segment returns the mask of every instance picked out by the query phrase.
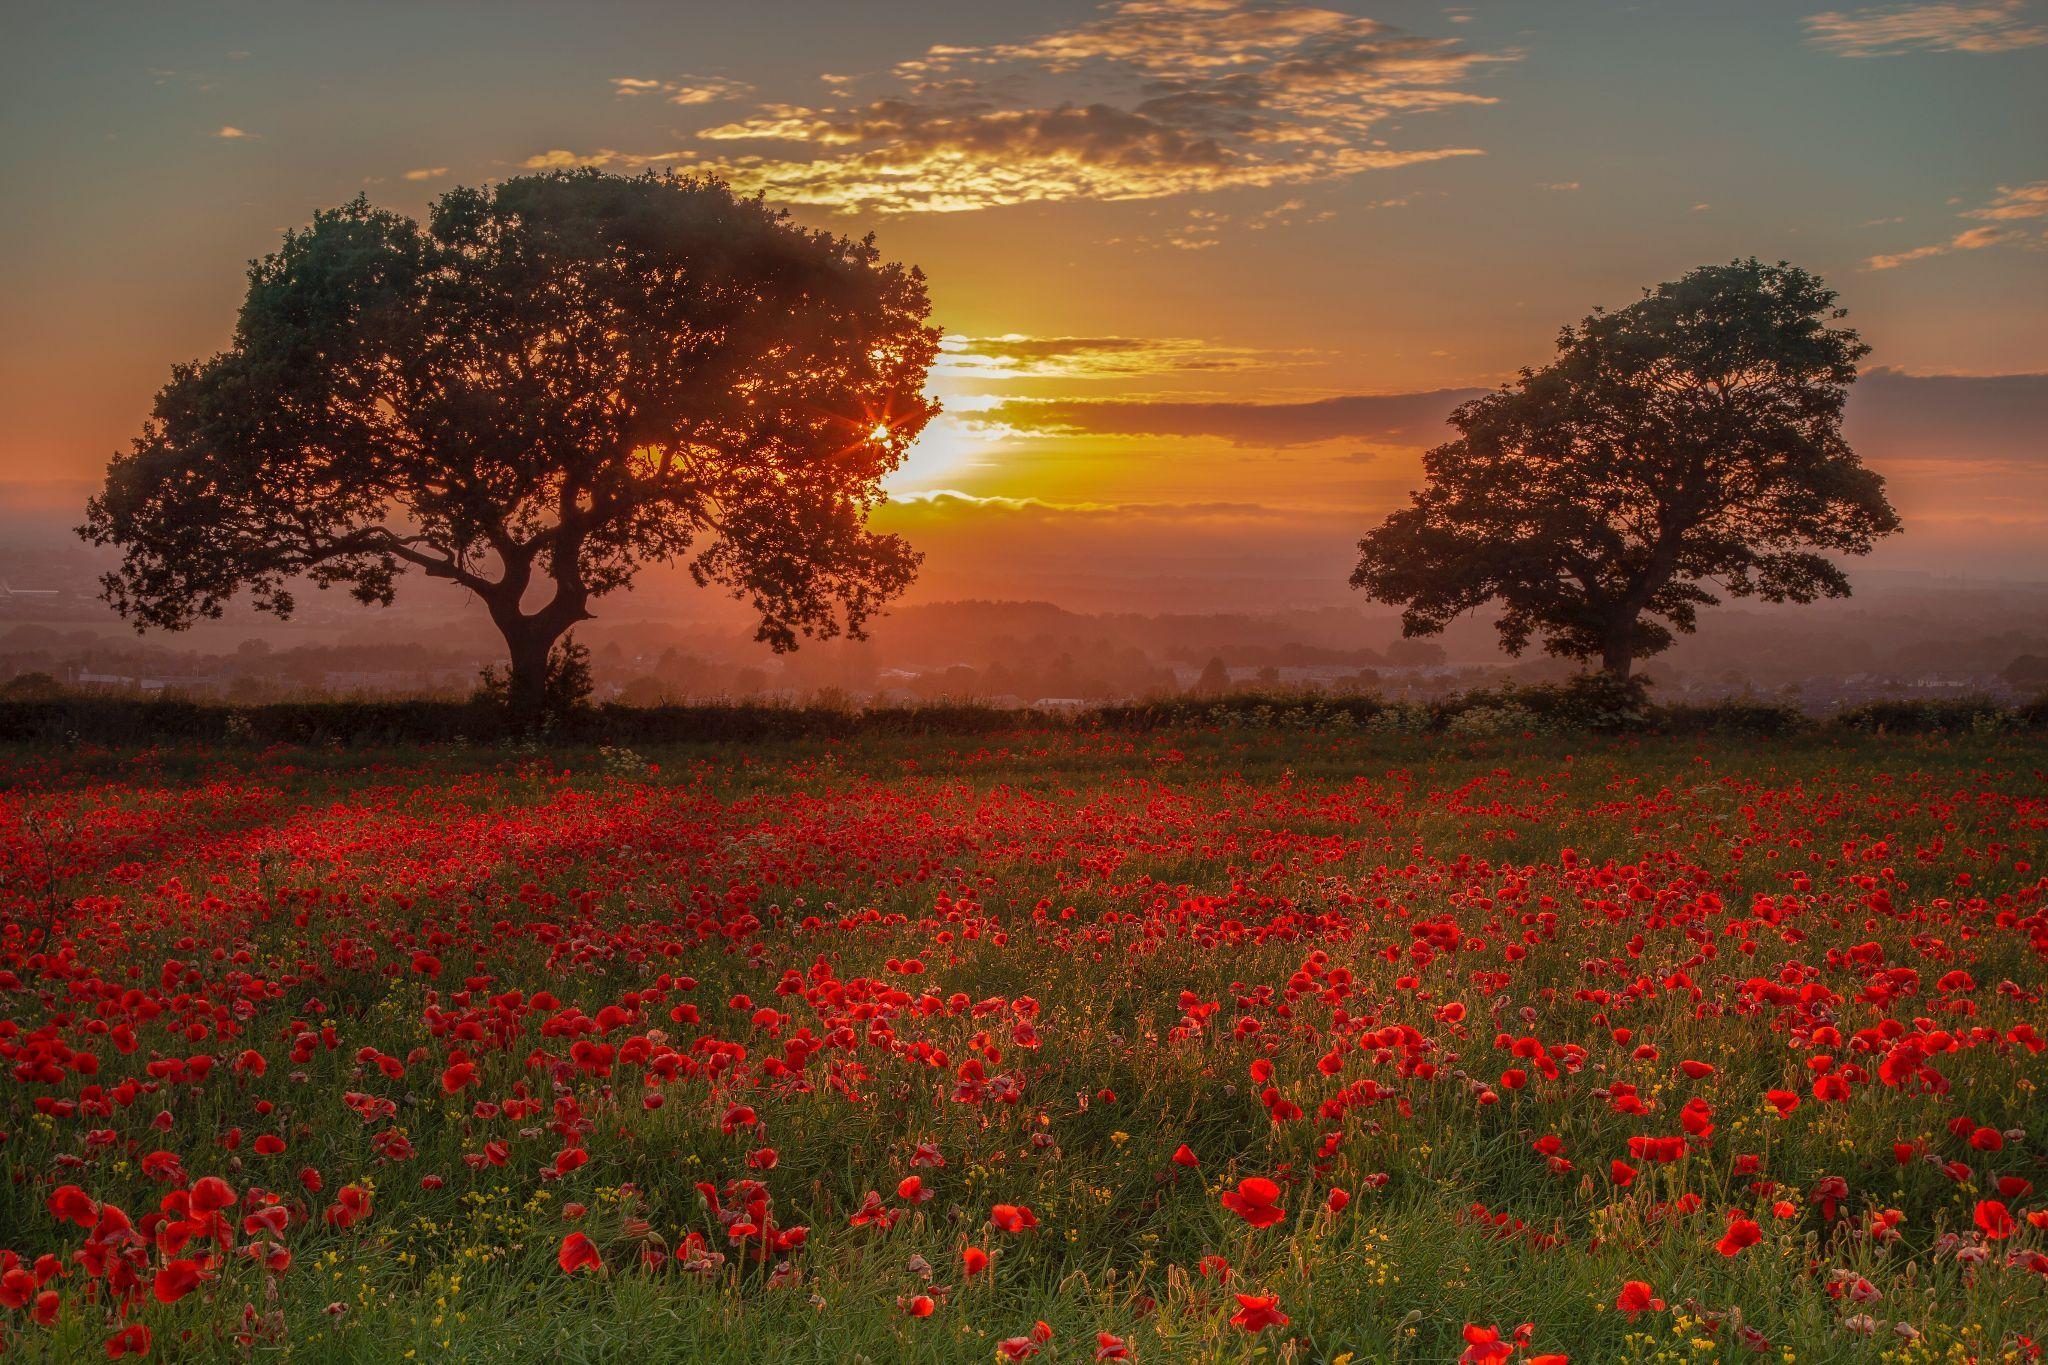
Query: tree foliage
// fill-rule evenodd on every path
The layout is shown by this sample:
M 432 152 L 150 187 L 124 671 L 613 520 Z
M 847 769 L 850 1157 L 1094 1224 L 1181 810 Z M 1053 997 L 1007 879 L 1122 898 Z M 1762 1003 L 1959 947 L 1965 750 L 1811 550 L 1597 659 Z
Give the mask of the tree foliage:
M 1843 403 L 1868 348 L 1846 327 L 1834 293 L 1804 270 L 1749 261 L 1697 269 L 1618 312 L 1597 312 L 1561 333 L 1554 361 L 1453 412 L 1458 437 L 1426 453 L 1424 488 L 1362 541 L 1352 586 L 1404 607 L 1404 634 L 1434 635 L 1463 613 L 1494 604 L 1502 645 L 1517 654 L 1539 633 L 1550 654 L 1599 661 L 1618 676 L 1696 626 L 1697 611 L 1727 595 L 1797 602 L 1848 595 L 1848 579 L 1827 554 L 1861 554 L 1900 525 L 1878 475 L 1863 465 L 1840 433 Z
M 176 368 L 133 450 L 114 460 L 81 534 L 125 551 L 105 595 L 139 626 L 183 628 L 248 589 L 257 608 L 287 616 L 301 579 L 387 605 L 406 569 L 460 585 L 480 598 L 508 642 L 513 702 L 540 703 L 552 644 L 649 562 L 682 562 L 700 585 L 720 585 L 753 607 L 762 640 L 782 651 L 803 637 L 853 633 L 911 580 L 918 558 L 901 540 L 866 528 L 884 478 L 937 409 L 920 391 L 938 342 L 921 273 L 882 261 L 874 243 L 799 228 L 761 200 L 736 197 L 721 183 L 672 175 L 619 177 L 586 170 L 524 177 L 442 196 L 423 225 L 359 199 L 317 217 L 253 267 L 231 348 L 212 359 Z

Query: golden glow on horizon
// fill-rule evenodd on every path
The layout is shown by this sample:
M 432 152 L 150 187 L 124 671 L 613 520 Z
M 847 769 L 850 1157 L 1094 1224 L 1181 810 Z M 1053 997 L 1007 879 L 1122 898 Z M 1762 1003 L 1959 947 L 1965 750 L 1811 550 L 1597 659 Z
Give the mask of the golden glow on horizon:
M 945 413 L 932 420 L 908 450 L 901 465 L 884 480 L 884 489 L 893 494 L 934 491 L 962 474 L 993 465 L 999 447 L 962 419 Z

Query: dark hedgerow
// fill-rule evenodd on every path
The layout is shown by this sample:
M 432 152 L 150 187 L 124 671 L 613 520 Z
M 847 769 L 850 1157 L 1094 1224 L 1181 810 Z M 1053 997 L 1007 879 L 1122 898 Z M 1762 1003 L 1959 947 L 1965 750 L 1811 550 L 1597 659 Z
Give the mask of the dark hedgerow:
M 1902 735 L 1966 735 L 2048 727 L 2048 696 L 2010 710 L 1986 698 L 1872 702 L 1819 721 L 1783 704 L 1747 699 L 1657 705 L 1637 680 L 1618 681 L 1590 674 L 1561 683 L 1479 689 L 1426 703 L 1355 694 L 1252 692 L 1107 703 L 1078 710 L 1005 709 L 970 701 L 860 707 L 841 704 L 727 700 L 646 708 L 602 703 L 555 717 L 545 737 L 562 742 L 627 745 L 849 738 L 861 735 L 979 735 L 1068 726 L 1130 730 L 1258 728 L 1511 740 L 1530 734 L 1646 734 L 1784 737 L 1840 731 Z M 373 699 L 235 704 L 175 698 L 40 693 L 0 699 L 0 743 L 135 746 L 165 743 L 337 745 L 356 748 L 505 741 L 518 736 L 504 707 L 479 699 Z
M 364 747 L 501 741 L 519 733 L 506 709 L 485 698 L 469 701 L 428 699 L 285 702 L 243 706 L 186 700 L 72 695 L 58 698 L 0 701 L 0 742 L 59 744 L 88 741 L 109 746 L 166 743 L 335 744 Z M 732 702 L 642 708 L 604 704 L 555 717 L 549 737 L 569 742 L 644 743 L 850 737 L 856 734 L 975 734 L 1046 725 L 1060 719 L 1039 711 L 1013 711 L 971 704 L 934 704 L 854 710 L 843 706 Z

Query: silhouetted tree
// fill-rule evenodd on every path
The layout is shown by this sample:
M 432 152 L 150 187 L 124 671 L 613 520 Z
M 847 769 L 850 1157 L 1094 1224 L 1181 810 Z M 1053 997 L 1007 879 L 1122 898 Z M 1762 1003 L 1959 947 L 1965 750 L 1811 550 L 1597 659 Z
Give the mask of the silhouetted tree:
M 1462 613 L 1497 602 L 1502 645 L 1517 654 L 1537 632 L 1553 655 L 1594 660 L 1616 677 L 1694 627 L 1698 607 L 1717 603 L 1707 583 L 1731 595 L 1800 602 L 1849 594 L 1847 578 L 1821 551 L 1861 554 L 1900 525 L 1877 475 L 1862 464 L 1839 431 L 1844 399 L 1867 348 L 1853 331 L 1829 325 L 1846 315 L 1819 279 L 1801 269 L 1748 261 L 1697 269 L 1617 312 L 1599 311 L 1562 332 L 1554 362 L 1456 410 L 1450 419 L 1460 436 L 1424 456 L 1425 488 L 1363 540 L 1352 586 L 1402 606 L 1405 635 L 1434 635 Z
M 795 227 L 782 212 L 709 181 L 669 175 L 622 178 L 585 170 L 524 177 L 442 196 L 423 226 L 361 199 L 323 214 L 254 266 L 230 350 L 174 371 L 133 451 L 114 460 L 81 534 L 126 552 L 105 596 L 140 627 L 183 628 L 248 588 L 258 609 L 289 615 L 294 579 L 347 586 L 362 602 L 388 604 L 406 568 L 461 585 L 480 598 L 508 645 L 510 701 L 527 713 L 541 707 L 555 642 L 647 563 L 685 561 L 697 583 L 723 585 L 758 613 L 758 637 L 780 652 L 804 636 L 859 635 L 866 620 L 910 581 L 919 558 L 898 538 L 866 529 L 880 484 L 937 408 L 920 394 L 937 342 L 921 273 L 883 262 L 873 244 Z
M 1231 680 L 1227 666 L 1221 656 L 1211 657 L 1189 691 L 1190 696 L 1216 696 L 1225 694 L 1230 690 Z
M 1449 657 L 1443 646 L 1435 642 L 1405 638 L 1391 642 L 1385 653 L 1390 664 L 1404 668 L 1435 667 L 1444 665 Z

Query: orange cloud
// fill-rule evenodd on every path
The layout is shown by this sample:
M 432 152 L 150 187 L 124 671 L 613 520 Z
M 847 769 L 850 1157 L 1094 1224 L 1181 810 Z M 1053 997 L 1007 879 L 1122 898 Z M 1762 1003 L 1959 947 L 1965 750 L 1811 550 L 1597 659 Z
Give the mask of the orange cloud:
M 553 149 L 530 156 L 520 163 L 522 169 L 539 171 L 566 170 L 582 167 L 604 168 L 618 166 L 630 167 L 677 162 L 687 159 L 687 154 L 674 152 L 647 154 L 637 154 L 607 148 L 581 154 L 562 149 Z
M 1987 206 L 1965 212 L 1962 216 L 1978 220 L 2007 221 L 2048 217 L 2048 179 L 2016 187 L 2000 185 L 1997 197 Z
M 696 131 L 703 143 L 761 148 L 697 162 L 747 190 L 764 189 L 781 199 L 845 210 L 955 212 L 1028 202 L 1144 199 L 1249 187 L 1298 185 L 1478 153 L 1474 147 L 1397 148 L 1386 144 L 1387 125 L 1397 117 L 1493 101 L 1464 87 L 1488 64 L 1511 58 L 1472 52 L 1453 40 L 1413 36 L 1377 22 L 1284 0 L 1119 0 L 1094 20 L 1017 43 L 985 46 L 939 45 L 893 68 L 893 88 L 863 100 L 817 107 L 775 103 Z M 613 82 L 623 94 L 683 88 L 638 77 Z
M 1865 269 L 1875 271 L 1889 270 L 1917 261 L 1958 252 L 1965 252 L 2030 240 L 2034 234 L 2029 229 L 2006 226 L 1980 226 L 1959 231 L 1946 240 L 1895 253 L 1874 255 L 1865 261 Z M 2048 216 L 2048 180 L 2018 186 L 2000 186 L 1998 196 L 1985 206 L 1963 212 L 1960 217 L 1997 224 L 2006 224 Z
M 1010 334 L 987 337 L 946 335 L 933 373 L 979 379 L 1038 378 L 1088 379 L 1145 377 L 1172 374 L 1235 372 L 1267 369 L 1302 363 L 1317 353 L 1300 351 L 1285 352 L 1223 346 L 1186 338 L 1146 338 L 1115 336 L 1079 337 Z
M 687 107 L 740 98 L 752 92 L 753 87 L 743 82 L 720 76 L 684 76 L 673 80 L 627 77 L 612 78 L 612 85 L 618 95 L 633 97 L 660 93 L 671 104 Z
M 1812 42 L 1844 57 L 1886 57 L 1916 50 L 1985 54 L 2011 51 L 2048 43 L 2048 29 L 2024 21 L 2025 0 L 1991 0 L 1987 3 L 1929 3 L 1826 12 L 1809 17 L 1805 22 Z

